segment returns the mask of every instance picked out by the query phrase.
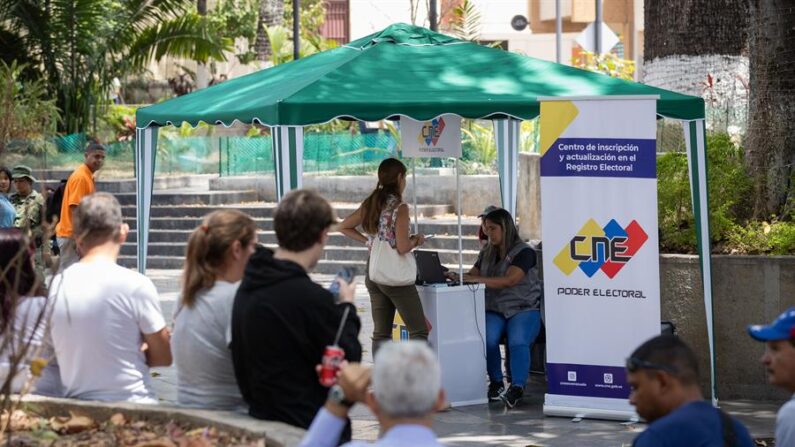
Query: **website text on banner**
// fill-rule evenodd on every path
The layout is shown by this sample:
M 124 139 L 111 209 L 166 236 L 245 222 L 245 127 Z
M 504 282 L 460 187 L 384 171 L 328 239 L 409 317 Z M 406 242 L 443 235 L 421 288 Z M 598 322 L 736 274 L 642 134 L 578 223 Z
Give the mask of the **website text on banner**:
M 657 212 L 655 99 L 644 98 L 615 100 L 599 99 L 541 102 L 541 169 L 543 246 L 549 255 L 543 258 L 547 349 L 548 392 L 545 398 L 544 411 L 546 415 L 628 419 L 635 414 L 628 402 L 629 390 L 624 369 L 625 359 L 636 346 L 660 332 L 659 272 Z

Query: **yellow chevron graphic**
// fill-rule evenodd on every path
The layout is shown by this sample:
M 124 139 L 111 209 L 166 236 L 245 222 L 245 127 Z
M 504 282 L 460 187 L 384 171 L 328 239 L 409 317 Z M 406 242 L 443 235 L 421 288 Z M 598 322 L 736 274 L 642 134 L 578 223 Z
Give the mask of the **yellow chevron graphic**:
M 593 218 L 590 218 L 577 233 L 577 235 L 589 237 L 585 241 L 581 242 L 578 248 L 578 253 L 585 255 L 591 255 L 590 237 L 595 236 L 605 236 L 604 231 Z M 567 276 L 571 274 L 579 265 L 579 261 L 571 260 L 570 252 L 570 248 L 567 243 L 553 259 L 553 263 Z
M 546 152 L 578 115 L 578 110 L 572 101 L 550 101 L 548 102 L 542 102 L 540 106 L 540 152 L 543 157 Z

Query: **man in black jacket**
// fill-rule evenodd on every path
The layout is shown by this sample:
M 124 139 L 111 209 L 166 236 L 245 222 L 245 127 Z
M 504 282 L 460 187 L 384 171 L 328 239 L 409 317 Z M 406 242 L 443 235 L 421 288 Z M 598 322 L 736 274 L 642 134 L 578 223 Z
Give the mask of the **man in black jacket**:
M 249 414 L 255 418 L 279 421 L 307 429 L 327 398 L 328 389 L 320 385 L 316 368 L 321 363 L 325 346 L 333 344 L 346 307 L 350 309 L 338 344 L 345 352 L 346 361 L 357 362 L 361 361 L 361 346 L 358 340 L 360 322 L 353 304 L 355 285 L 340 282 L 340 303 L 336 305 L 331 293 L 312 281 L 308 275 L 322 256 L 330 228 L 336 221 L 330 204 L 314 191 L 297 190 L 285 195 L 274 213 L 274 225 L 279 247 L 275 252 L 260 246 L 248 263 L 233 306 L 231 350 L 236 378 L 243 397 L 249 406 Z M 350 440 L 349 427 L 342 436 Z

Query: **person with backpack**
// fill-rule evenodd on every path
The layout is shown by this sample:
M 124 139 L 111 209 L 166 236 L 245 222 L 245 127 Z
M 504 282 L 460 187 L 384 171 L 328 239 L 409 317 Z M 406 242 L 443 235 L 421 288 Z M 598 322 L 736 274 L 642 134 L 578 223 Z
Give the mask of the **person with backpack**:
M 82 198 L 95 192 L 95 187 L 93 175 L 103 166 L 105 157 L 105 147 L 92 140 L 87 146 L 84 153 L 84 162 L 70 175 L 64 190 L 62 206 L 56 230 L 57 241 L 60 251 L 59 272 L 76 262 L 79 258 L 73 234 L 73 216 Z

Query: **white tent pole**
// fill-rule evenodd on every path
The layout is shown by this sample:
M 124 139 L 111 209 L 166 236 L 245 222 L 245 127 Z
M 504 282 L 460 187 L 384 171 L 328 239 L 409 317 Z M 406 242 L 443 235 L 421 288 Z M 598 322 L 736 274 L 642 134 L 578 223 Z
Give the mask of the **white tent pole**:
M 153 188 L 153 181 L 156 158 L 158 127 L 148 127 L 143 129 L 136 129 L 136 165 L 136 202 L 137 214 L 136 218 L 137 248 L 137 266 L 140 273 L 144 274 L 146 270 L 146 263 L 148 251 L 148 238 Z
M 710 376 L 712 400 L 713 405 L 717 406 L 718 401 L 717 386 L 713 308 L 709 222 L 709 207 L 708 203 L 706 145 L 705 124 L 703 119 L 683 123 L 688 161 L 694 216 L 697 227 L 697 240 L 699 257 L 701 269 L 704 300 L 710 357 Z
M 508 119 L 502 120 L 493 120 L 494 135 L 498 158 L 498 169 L 502 207 L 508 211 L 516 220 L 517 196 L 517 164 L 520 124 L 520 120 Z
M 294 189 L 298 189 L 302 187 L 303 162 L 303 126 L 272 126 L 273 155 L 275 172 L 276 190 L 277 201 L 280 201 L 285 194 Z
M 459 158 L 456 158 L 456 165 L 455 169 L 456 173 L 456 191 L 457 201 L 456 208 L 457 216 L 458 238 L 459 275 L 459 284 L 463 286 L 463 256 L 462 249 L 463 251 L 462 242 L 462 211 L 461 198 L 460 175 L 460 167 Z
M 412 196 L 414 215 L 414 233 L 417 234 L 419 233 L 418 226 L 418 219 L 417 198 L 416 175 L 415 167 L 415 163 L 416 159 L 412 158 L 411 166 L 412 170 Z

